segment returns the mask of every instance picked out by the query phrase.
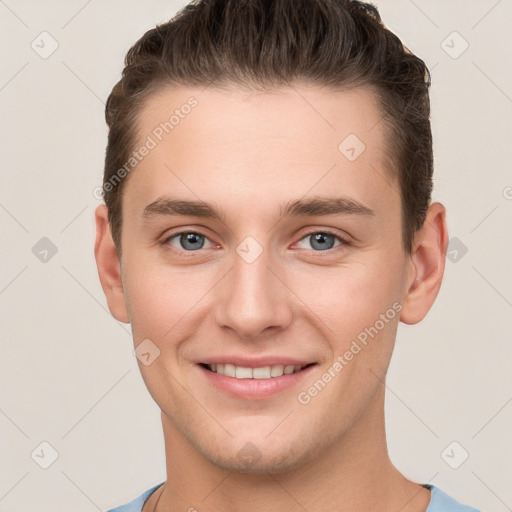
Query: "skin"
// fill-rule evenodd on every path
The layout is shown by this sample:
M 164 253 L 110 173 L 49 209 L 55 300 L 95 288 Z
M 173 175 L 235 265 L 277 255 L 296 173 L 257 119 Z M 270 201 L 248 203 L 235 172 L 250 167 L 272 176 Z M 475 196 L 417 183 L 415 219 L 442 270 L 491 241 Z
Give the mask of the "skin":
M 401 475 L 388 458 L 384 420 L 384 384 L 399 321 L 409 324 L 420 322 L 431 308 L 441 286 L 448 238 L 445 209 L 440 203 L 431 203 L 423 228 L 416 233 L 412 254 L 405 254 L 401 242 L 401 208 L 398 183 L 385 169 L 387 154 L 381 115 L 370 89 L 336 92 L 299 84 L 259 94 L 196 88 L 164 90 L 151 98 L 142 111 L 138 132 L 141 141 L 193 95 L 199 103 L 128 176 L 123 197 L 122 261 L 118 257 L 109 229 L 105 204 L 98 206 L 95 214 L 97 233 L 95 252 L 100 280 L 111 312 L 118 321 L 131 323 L 135 346 L 148 338 L 160 349 L 160 355 L 149 367 L 138 362 L 145 384 L 161 410 L 167 462 L 167 482 L 148 499 L 143 510 L 173 511 L 280 511 L 285 510 L 426 511 L 431 492 Z M 318 363 L 297 385 L 263 400 L 236 399 L 210 386 L 196 362 L 221 354 L 288 355 Z M 278 219 L 281 203 L 314 196 L 345 196 L 371 207 L 376 215 L 339 214 Z M 403 308 L 308 404 L 301 404 L 296 397 L 320 378 L 365 328 L 372 326 L 396 302 Z M 224 221 L 190 216 L 161 216 L 142 220 L 143 208 L 163 195 L 212 203 L 225 213 Z M 351 132 L 364 142 L 366 150 L 352 163 L 337 148 Z M 235 249 L 249 235 L 261 245 L 262 254 L 249 265 Z M 165 242 L 170 236 L 187 230 L 205 235 L 203 248 L 195 251 L 181 245 L 179 235 Z M 317 248 L 309 234 L 332 230 L 351 244 L 330 237 L 331 250 Z M 249 442 L 256 446 L 259 459 L 248 465 L 236 455 Z

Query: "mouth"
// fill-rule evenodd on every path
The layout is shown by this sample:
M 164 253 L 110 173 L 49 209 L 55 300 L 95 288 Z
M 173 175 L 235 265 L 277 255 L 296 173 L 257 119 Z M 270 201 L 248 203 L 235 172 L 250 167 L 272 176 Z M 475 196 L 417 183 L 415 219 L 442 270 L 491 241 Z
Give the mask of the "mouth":
M 266 400 L 287 390 L 299 387 L 304 387 L 308 375 L 313 372 L 318 363 L 291 364 L 291 360 L 284 364 L 268 364 L 262 365 L 263 361 L 257 366 L 237 365 L 232 362 L 200 363 L 196 366 L 205 380 L 208 389 L 219 391 L 223 394 L 232 398 L 245 400 Z
M 281 377 L 284 375 L 291 375 L 300 372 L 305 369 L 316 364 L 317 363 L 312 363 L 304 365 L 288 365 L 278 364 L 255 367 L 238 366 L 231 363 L 222 363 L 212 364 L 200 363 L 200 366 L 214 373 L 228 377 L 239 379 L 269 379 Z

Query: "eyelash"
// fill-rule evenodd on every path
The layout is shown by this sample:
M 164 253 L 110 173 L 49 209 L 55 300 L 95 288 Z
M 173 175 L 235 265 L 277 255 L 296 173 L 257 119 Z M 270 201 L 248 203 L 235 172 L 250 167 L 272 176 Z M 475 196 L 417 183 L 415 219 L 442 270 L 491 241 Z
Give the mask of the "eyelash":
M 186 254 L 186 257 L 193 257 L 195 253 L 199 253 L 201 249 L 190 251 L 182 249 L 177 249 L 168 242 L 173 239 L 185 234 L 194 234 L 199 235 L 209 240 L 208 236 L 198 231 L 187 230 L 175 233 L 165 238 L 161 243 L 167 250 L 180 255 Z M 306 249 L 305 250 L 320 254 L 325 253 L 330 254 L 334 251 L 344 246 L 346 247 L 352 245 L 349 241 L 338 234 L 328 229 L 321 230 L 316 230 L 306 233 L 300 238 L 299 242 L 315 234 L 323 234 L 332 236 L 341 242 L 338 246 L 322 251 L 318 251 Z

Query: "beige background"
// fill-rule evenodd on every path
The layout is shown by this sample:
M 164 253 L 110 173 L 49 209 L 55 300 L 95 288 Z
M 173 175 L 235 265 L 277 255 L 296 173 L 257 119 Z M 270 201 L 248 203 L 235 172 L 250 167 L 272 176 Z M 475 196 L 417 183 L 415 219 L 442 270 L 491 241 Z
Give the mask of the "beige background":
M 0 511 L 19 512 L 67 510 L 78 512 L 100 511 L 125 502 L 166 478 L 159 410 L 144 387 L 133 353 L 129 327 L 114 320 L 108 311 L 95 268 L 93 211 L 98 203 L 92 192 L 101 182 L 106 136 L 104 102 L 120 74 L 125 52 L 143 32 L 173 15 L 185 1 L 74 0 L 70 1 L 0 0 L 0 104 L 1 156 L 0 220 L 2 225 L 0 287 L 1 330 L 0 361 Z M 512 144 L 511 0 L 454 1 L 386 0 L 376 2 L 386 23 L 432 69 L 432 113 L 436 167 L 434 199 L 446 204 L 451 241 L 445 279 L 437 301 L 425 320 L 417 326 L 401 325 L 388 377 L 386 412 L 390 456 L 395 464 L 409 479 L 433 483 L 458 499 L 486 511 L 503 512 L 512 508 L 512 374 L 511 370 L 512 290 L 512 227 Z M 58 252 L 43 262 L 31 250 L 43 236 L 51 240 Z M 32 41 L 42 46 L 48 50 L 55 39 L 59 48 L 45 60 L 31 48 Z M 459 463 L 466 450 L 470 456 L 457 470 L 447 465 Z M 52 447 L 59 454 L 47 470 Z

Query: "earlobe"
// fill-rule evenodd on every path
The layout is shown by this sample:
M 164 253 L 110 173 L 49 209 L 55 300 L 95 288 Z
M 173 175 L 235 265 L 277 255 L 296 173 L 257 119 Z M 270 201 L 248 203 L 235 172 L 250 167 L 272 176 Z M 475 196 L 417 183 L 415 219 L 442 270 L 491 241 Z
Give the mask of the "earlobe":
M 448 238 L 445 207 L 439 203 L 432 203 L 428 209 L 423 227 L 416 234 L 413 250 L 409 258 L 410 275 L 402 303 L 403 307 L 400 317 L 401 321 L 407 324 L 414 324 L 420 322 L 426 315 L 432 306 L 439 291 L 444 273 Z
M 129 319 L 125 299 L 121 273 L 121 267 L 119 257 L 113 240 L 108 222 L 108 213 L 106 205 L 102 204 L 97 207 L 95 212 L 96 232 L 96 237 L 94 249 L 95 256 L 100 282 L 106 297 L 109 309 L 113 316 L 120 322 L 129 323 Z

